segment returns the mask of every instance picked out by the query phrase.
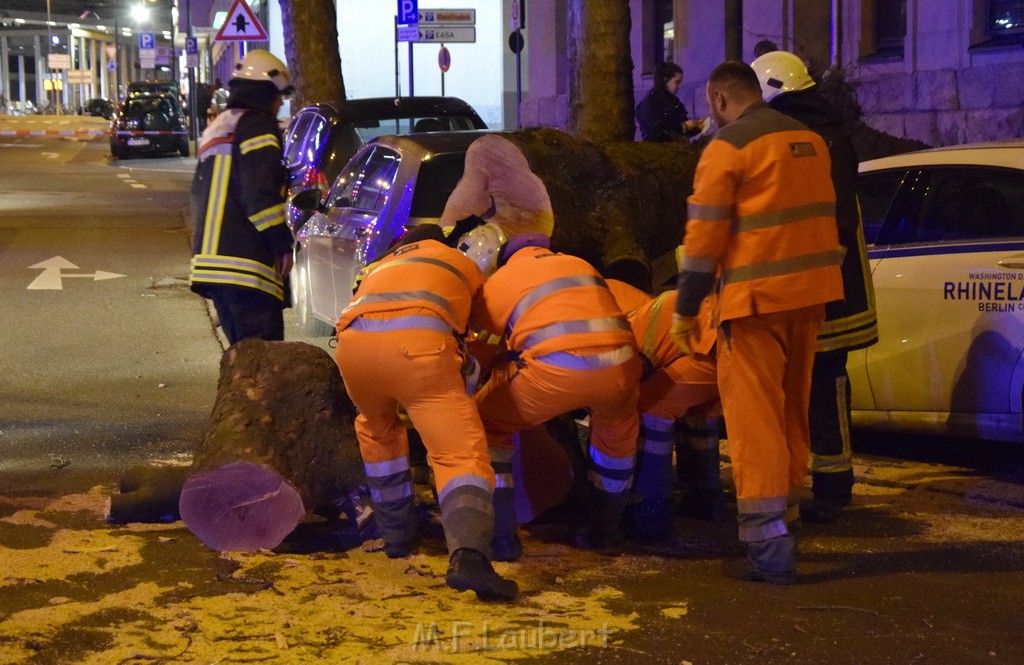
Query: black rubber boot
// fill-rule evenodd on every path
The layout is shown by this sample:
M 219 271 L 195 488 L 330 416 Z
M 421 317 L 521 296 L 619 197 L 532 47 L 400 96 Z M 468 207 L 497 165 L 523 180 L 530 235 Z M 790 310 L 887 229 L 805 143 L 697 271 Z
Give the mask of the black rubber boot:
M 494 569 L 483 553 L 469 548 L 460 548 L 451 555 L 449 568 L 446 575 L 446 582 L 448 586 L 458 591 L 473 590 L 480 600 L 513 601 L 518 597 L 519 589 L 516 582 L 501 577 Z
M 616 548 L 624 541 L 624 535 L 619 527 L 629 495 L 627 491 L 611 493 L 593 488 L 591 495 L 590 513 L 588 523 L 585 546 L 598 549 Z
M 719 521 L 724 519 L 726 511 L 720 470 L 719 429 L 717 419 L 706 420 L 702 418 L 686 417 L 677 420 L 675 429 L 676 441 L 677 477 L 681 490 L 679 505 L 679 515 L 687 518 L 708 521 Z
M 834 523 L 840 519 L 843 509 L 843 505 L 821 499 L 815 498 L 800 503 L 800 515 L 801 521 L 809 523 Z
M 496 561 L 507 562 L 517 561 L 521 556 L 522 548 L 518 533 L 518 523 L 515 510 L 515 497 L 513 488 L 504 487 L 495 489 L 493 495 L 494 517 L 494 530 L 491 544 L 493 552 L 492 560 Z

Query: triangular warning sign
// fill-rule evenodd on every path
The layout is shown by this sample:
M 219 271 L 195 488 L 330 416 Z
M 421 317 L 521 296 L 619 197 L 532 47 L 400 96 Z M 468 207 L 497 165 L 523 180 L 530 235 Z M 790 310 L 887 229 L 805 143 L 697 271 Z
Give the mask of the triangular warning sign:
M 215 41 L 268 41 L 268 35 L 248 5 L 244 0 L 234 0 L 226 19 L 214 38 Z

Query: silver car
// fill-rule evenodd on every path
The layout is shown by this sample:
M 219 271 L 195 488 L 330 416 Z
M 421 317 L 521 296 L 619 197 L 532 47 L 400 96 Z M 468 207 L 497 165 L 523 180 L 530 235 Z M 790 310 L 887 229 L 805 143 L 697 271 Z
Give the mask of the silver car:
M 345 166 L 332 185 L 324 204 L 319 203 L 319 190 L 305 190 L 293 199 L 292 206 L 316 211 L 297 233 L 291 284 L 291 295 L 301 331 L 308 336 L 331 335 L 340 312 L 351 300 L 354 279 L 369 260 L 383 252 L 405 228 L 426 222 L 437 223 L 449 196 L 463 174 L 466 149 L 484 131 L 461 131 L 378 137 L 359 150 Z

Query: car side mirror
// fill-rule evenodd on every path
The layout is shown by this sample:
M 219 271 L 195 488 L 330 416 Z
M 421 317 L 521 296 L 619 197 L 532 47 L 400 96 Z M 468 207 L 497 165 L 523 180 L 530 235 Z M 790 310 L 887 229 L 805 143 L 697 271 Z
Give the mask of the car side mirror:
M 298 209 L 309 212 L 322 212 L 324 209 L 321 204 L 321 192 L 317 189 L 307 189 L 298 193 L 292 198 L 291 205 Z

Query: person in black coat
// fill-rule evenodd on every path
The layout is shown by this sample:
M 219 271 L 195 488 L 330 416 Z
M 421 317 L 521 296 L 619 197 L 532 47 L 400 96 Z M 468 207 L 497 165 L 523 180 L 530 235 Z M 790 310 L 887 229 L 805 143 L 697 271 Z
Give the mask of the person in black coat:
M 826 305 L 826 319 L 819 334 L 813 370 L 809 414 L 811 444 L 812 500 L 801 503 L 801 518 L 808 522 L 831 522 L 838 519 L 842 510 L 852 499 L 853 474 L 850 441 L 850 387 L 846 366 L 848 352 L 875 344 L 878 339 L 874 292 L 867 260 L 863 230 L 857 199 L 858 158 L 853 144 L 841 127 L 842 118 L 838 110 L 820 94 L 802 59 L 787 51 L 774 51 L 763 54 L 751 63 L 760 81 L 764 98 L 773 109 L 799 121 L 821 136 L 828 146 L 832 164 L 831 176 L 836 193 L 836 215 L 840 243 L 846 251 L 841 265 L 845 298 Z
M 678 140 L 683 137 L 690 137 L 700 133 L 700 121 L 688 119 L 687 111 L 676 95 L 682 82 L 683 70 L 673 62 L 660 62 L 656 67 L 654 73 L 654 86 L 636 108 L 636 121 L 639 126 L 642 140 L 646 141 L 663 142 Z

